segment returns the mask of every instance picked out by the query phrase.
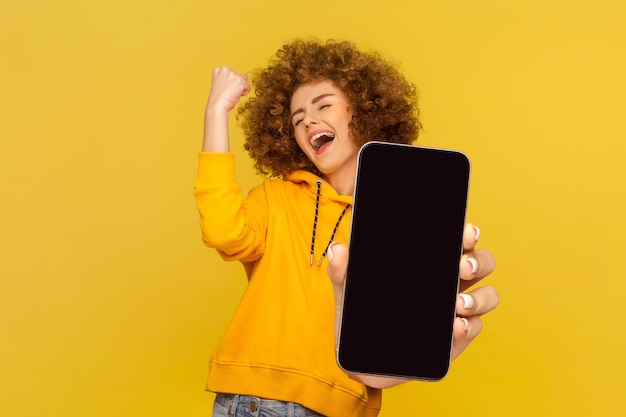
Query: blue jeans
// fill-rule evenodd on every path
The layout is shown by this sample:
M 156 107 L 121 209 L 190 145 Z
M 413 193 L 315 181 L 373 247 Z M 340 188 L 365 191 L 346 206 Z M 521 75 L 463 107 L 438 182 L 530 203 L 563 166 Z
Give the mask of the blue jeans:
M 269 400 L 257 397 L 241 395 L 225 394 L 217 393 L 213 406 L 212 417 L 325 417 L 313 411 L 298 404 L 274 400 Z

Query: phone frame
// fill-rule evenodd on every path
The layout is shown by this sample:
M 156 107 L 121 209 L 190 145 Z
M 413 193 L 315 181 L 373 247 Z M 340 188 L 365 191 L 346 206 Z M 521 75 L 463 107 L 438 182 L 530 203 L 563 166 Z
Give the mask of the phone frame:
M 466 216 L 471 166 L 469 159 L 464 153 L 455 150 L 373 141 L 362 146 L 358 153 L 349 247 L 350 255 L 344 288 L 344 295 L 337 337 L 337 363 L 346 372 L 432 381 L 440 380 L 446 376 L 450 367 L 452 344 L 452 328 L 456 313 L 455 308 L 459 282 L 459 264 L 462 253 L 462 235 Z M 434 201 L 421 201 L 412 216 L 397 212 L 408 206 L 407 196 L 398 191 L 406 190 L 421 190 Z M 421 271 L 415 269 L 415 259 L 421 250 L 435 259 L 422 259 L 424 274 L 434 275 L 419 282 L 408 281 L 414 276 L 420 276 Z M 432 250 L 420 240 L 429 238 L 436 248 Z M 419 216 L 428 213 L 436 219 L 429 218 L 427 224 Z M 391 194 L 392 201 L 380 202 L 377 198 L 383 199 Z M 366 212 L 378 209 L 380 217 Z M 415 246 L 417 253 L 412 252 L 411 243 Z M 436 250 L 440 250 L 442 258 L 438 258 Z M 428 291 L 419 292 L 427 284 Z M 370 222 L 364 227 L 360 226 L 361 222 Z M 394 306 L 395 297 L 401 305 Z M 431 173 L 431 178 L 419 178 Z M 393 286 L 403 287 L 396 292 Z M 392 274 L 380 279 L 388 271 Z M 363 284 L 369 275 L 371 280 Z M 443 238 L 438 233 L 449 235 Z M 379 222 L 389 222 L 388 226 Z

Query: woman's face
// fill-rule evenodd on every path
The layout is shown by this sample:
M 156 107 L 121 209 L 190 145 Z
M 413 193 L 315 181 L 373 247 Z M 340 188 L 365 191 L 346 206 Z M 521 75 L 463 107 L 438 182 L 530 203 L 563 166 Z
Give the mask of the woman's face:
M 291 101 L 291 121 L 294 128 L 296 141 L 301 149 L 313 163 L 326 177 L 331 183 L 339 178 L 345 178 L 348 182 L 353 181 L 358 149 L 351 137 L 349 125 L 352 119 L 353 112 L 350 104 L 345 94 L 329 80 L 302 84 L 294 91 Z

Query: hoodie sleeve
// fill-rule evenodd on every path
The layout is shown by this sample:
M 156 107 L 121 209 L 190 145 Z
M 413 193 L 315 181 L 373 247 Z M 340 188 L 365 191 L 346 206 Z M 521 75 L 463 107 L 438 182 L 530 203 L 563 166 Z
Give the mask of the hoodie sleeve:
M 199 155 L 198 173 L 194 186 L 194 195 L 199 214 L 203 241 L 206 246 L 216 249 L 225 260 L 238 260 L 244 262 L 254 261 L 262 255 L 265 249 L 265 233 L 267 228 L 268 208 L 263 186 L 259 185 L 252 190 L 247 197 L 243 200 L 240 185 L 236 182 L 234 154 L 230 152 L 224 153 L 202 152 Z

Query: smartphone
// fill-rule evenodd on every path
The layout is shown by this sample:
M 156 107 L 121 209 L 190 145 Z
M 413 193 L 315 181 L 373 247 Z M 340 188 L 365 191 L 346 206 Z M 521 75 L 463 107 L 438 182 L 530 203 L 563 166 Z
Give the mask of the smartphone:
M 459 267 L 470 177 L 470 160 L 464 153 L 459 151 L 374 141 L 367 143 L 359 149 L 349 244 L 349 256 L 337 342 L 337 363 L 347 372 L 434 381 L 442 379 L 448 372 L 451 360 L 452 332 L 459 281 Z

